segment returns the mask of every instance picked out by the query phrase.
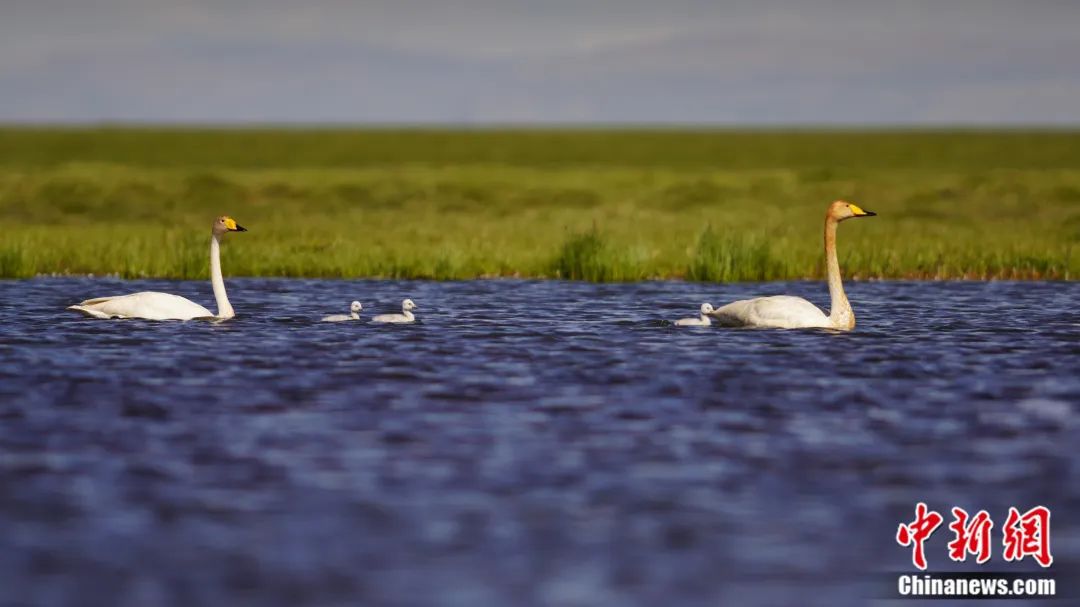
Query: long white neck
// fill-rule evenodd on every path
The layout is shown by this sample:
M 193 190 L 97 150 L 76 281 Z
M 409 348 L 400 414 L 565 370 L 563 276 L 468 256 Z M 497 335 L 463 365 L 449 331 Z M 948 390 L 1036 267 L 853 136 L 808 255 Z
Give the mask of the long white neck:
M 855 327 L 855 317 L 843 287 L 836 249 L 836 237 L 838 221 L 828 216 L 825 223 L 825 232 L 824 236 L 827 270 L 827 278 L 831 300 L 829 320 L 834 327 L 849 330 Z
M 212 234 L 210 249 L 210 270 L 212 286 L 217 306 L 217 318 L 227 319 L 235 316 L 234 311 L 228 299 L 225 288 L 221 269 L 220 258 L 220 247 L 219 236 L 216 234 Z
M 409 320 L 409 321 L 413 321 L 415 317 L 414 318 L 414 314 L 411 311 L 403 309 L 403 316 Z
M 711 325 L 711 319 L 709 316 L 702 312 L 699 316 L 700 320 L 704 325 L 709 326 Z

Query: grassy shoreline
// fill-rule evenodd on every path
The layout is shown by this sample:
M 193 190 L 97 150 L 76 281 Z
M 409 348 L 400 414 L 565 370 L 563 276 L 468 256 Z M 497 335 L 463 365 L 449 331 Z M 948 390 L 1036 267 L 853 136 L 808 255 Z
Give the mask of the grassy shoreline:
M 227 276 L 467 279 L 481 277 L 562 278 L 603 281 L 674 279 L 713 281 L 816 279 L 822 277 L 821 222 L 826 204 L 836 198 L 850 198 L 880 216 L 843 224 L 838 246 L 844 275 L 856 279 L 1076 279 L 1080 265 L 1080 132 L 905 132 L 553 131 L 61 129 L 0 129 L 0 278 L 19 278 L 53 273 L 203 279 L 208 274 L 206 245 L 211 217 L 228 212 L 252 231 L 228 238 L 222 260 Z

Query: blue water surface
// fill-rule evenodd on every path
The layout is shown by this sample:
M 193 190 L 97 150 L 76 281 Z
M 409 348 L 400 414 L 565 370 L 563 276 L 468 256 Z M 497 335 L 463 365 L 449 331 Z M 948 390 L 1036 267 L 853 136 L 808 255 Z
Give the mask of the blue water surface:
M 227 282 L 238 317 L 225 323 L 93 320 L 63 309 L 83 298 L 149 289 L 178 293 L 213 307 L 206 282 L 45 279 L 0 282 L 0 605 L 236 605 L 863 605 L 880 595 L 881 572 L 912 570 L 911 552 L 895 543 L 896 525 L 912 520 L 917 500 L 948 516 L 951 506 L 988 511 L 995 520 L 992 571 L 1039 568 L 1002 562 L 999 533 L 1009 507 L 1050 506 L 1055 573 L 1080 571 L 1080 283 L 866 282 L 848 285 L 859 324 L 853 333 L 672 327 L 667 321 L 694 314 L 701 303 L 780 293 L 800 294 L 827 308 L 827 293 L 821 283 L 717 284 L 678 283 L 594 284 L 551 281 L 406 282 L 236 279 Z M 417 301 L 420 324 L 399 326 L 316 322 L 360 299 L 366 315 L 396 311 L 405 296 Z M 926 547 L 931 569 L 955 569 L 944 546 L 951 536 L 944 524 Z

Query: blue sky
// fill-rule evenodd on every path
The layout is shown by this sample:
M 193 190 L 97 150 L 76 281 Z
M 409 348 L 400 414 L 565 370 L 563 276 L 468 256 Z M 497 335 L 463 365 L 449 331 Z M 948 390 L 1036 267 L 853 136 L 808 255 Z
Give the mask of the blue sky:
M 0 0 L 0 122 L 221 122 L 498 124 L 503 123 L 656 123 L 740 125 L 829 124 L 1039 124 L 1080 125 L 1080 0 L 805 0 L 801 1 L 615 0 Z

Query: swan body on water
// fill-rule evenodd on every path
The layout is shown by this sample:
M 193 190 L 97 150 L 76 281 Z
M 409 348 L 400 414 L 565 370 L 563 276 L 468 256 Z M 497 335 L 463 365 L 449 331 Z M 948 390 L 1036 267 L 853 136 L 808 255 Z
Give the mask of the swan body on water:
M 105 319 L 120 318 L 134 318 L 152 320 L 230 319 L 236 315 L 228 300 L 221 272 L 220 257 L 220 242 L 226 233 L 248 231 L 229 216 L 221 216 L 214 221 L 210 246 L 210 270 L 212 287 L 218 310 L 216 315 L 204 307 L 181 296 L 158 292 L 140 292 L 127 295 L 92 298 L 67 308 L 95 318 Z
M 847 331 L 855 328 L 855 316 L 843 288 L 836 250 L 836 231 L 839 223 L 851 218 L 875 216 L 873 212 L 866 211 L 854 204 L 837 200 L 828 207 L 825 220 L 824 241 L 827 269 L 827 278 L 831 301 L 830 314 L 826 314 L 812 303 L 800 297 L 781 295 L 737 301 L 715 309 L 710 316 L 726 326 L 741 326 L 771 328 L 827 328 Z
M 396 324 L 411 323 L 415 321 L 415 316 L 411 311 L 418 308 L 411 299 L 405 299 L 402 303 L 402 314 L 388 314 L 378 315 L 372 318 L 372 322 L 379 323 L 392 323 Z
M 682 318 L 673 323 L 677 326 L 711 326 L 711 319 L 708 315 L 714 311 L 713 306 L 709 303 L 703 303 L 700 308 L 700 313 L 699 317 Z
M 350 314 L 345 314 L 329 315 L 322 318 L 321 322 L 339 322 L 357 320 L 360 318 L 359 314 L 362 309 L 362 304 L 358 301 L 353 301 L 350 306 Z

